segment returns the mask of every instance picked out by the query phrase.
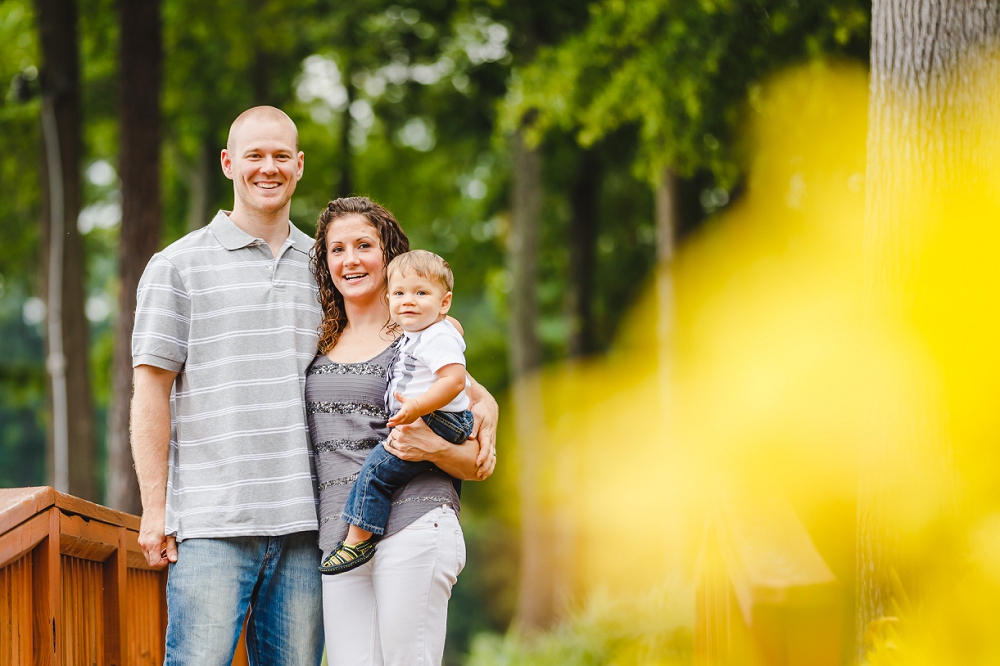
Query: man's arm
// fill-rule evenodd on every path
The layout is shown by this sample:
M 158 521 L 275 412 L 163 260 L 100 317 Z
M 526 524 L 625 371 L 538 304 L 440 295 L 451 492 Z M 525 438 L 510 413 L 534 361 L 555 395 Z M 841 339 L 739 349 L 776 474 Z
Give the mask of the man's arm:
M 166 491 L 168 468 L 168 456 L 171 426 L 170 419 L 170 392 L 178 373 L 147 365 L 139 365 L 133 370 L 133 397 L 131 405 L 131 447 L 141 494 L 142 508 L 140 531 L 138 540 L 150 566 L 164 566 L 169 562 L 177 562 L 176 546 L 173 537 L 165 538 Z

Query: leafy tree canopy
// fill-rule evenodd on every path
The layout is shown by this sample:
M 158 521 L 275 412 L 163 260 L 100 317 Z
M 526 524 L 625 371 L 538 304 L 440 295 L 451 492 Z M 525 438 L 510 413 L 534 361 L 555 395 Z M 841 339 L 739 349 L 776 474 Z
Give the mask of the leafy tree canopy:
M 552 129 L 575 131 L 578 142 L 587 147 L 625 124 L 639 127 L 639 149 L 635 165 L 638 173 L 654 183 L 663 167 L 671 167 L 684 177 L 708 168 L 725 188 L 732 185 L 740 172 L 736 136 L 745 103 L 753 104 L 762 79 L 777 69 L 797 61 L 840 55 L 866 58 L 868 38 L 868 4 L 854 0 L 811 1 L 805 0 L 604 0 L 592 6 L 589 26 L 555 47 L 541 49 L 535 62 L 517 73 L 504 106 L 503 122 L 509 127 L 524 124 L 528 140 L 538 143 Z

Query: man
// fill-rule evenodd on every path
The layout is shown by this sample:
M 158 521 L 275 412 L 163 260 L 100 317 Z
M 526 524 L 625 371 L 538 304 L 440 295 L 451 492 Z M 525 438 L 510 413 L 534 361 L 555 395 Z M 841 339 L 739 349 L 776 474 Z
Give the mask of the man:
M 256 107 L 245 112 L 234 121 L 220 164 L 234 185 L 233 212 L 219 212 L 208 226 L 186 236 L 152 257 L 140 281 L 133 339 L 134 395 L 132 406 L 132 448 L 144 506 L 139 541 L 150 566 L 170 566 L 167 588 L 168 618 L 165 664 L 229 665 L 248 607 L 247 645 L 255 663 L 274 665 L 319 664 L 322 652 L 321 589 L 315 496 L 302 393 L 304 374 L 315 353 L 321 312 L 308 259 L 313 240 L 290 224 L 290 201 L 305 164 L 294 123 L 276 107 Z

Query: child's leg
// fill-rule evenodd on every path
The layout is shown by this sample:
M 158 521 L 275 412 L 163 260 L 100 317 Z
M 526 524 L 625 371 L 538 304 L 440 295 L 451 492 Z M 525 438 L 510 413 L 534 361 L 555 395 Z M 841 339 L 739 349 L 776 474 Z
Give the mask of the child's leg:
M 373 533 L 362 528 L 356 525 L 350 524 L 347 535 L 344 540 L 344 544 L 352 546 L 369 539 L 373 536 Z
M 383 535 L 388 519 L 392 496 L 395 490 L 417 475 L 434 467 L 432 463 L 403 461 L 385 450 L 381 442 L 372 451 L 366 459 L 351 489 L 342 516 L 350 525 L 347 538 L 321 562 L 320 571 L 325 574 L 336 574 L 343 573 L 364 564 L 374 556 L 375 545 L 372 539 L 374 534 Z
M 460 412 L 446 412 L 438 410 L 421 417 L 434 433 L 453 444 L 461 444 L 470 436 L 473 426 L 473 417 L 471 411 L 467 410 Z
M 353 533 L 353 538 L 365 537 L 364 532 L 380 535 L 384 534 L 385 526 L 387 522 L 393 493 L 414 477 L 434 467 L 432 463 L 403 461 L 385 450 L 381 443 L 374 448 L 366 459 L 352 487 L 341 518 L 363 531 Z

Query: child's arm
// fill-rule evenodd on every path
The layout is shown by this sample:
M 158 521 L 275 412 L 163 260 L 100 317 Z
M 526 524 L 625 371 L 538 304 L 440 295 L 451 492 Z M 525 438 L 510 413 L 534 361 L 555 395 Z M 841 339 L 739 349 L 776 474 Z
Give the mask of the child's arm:
M 411 398 L 402 396 L 397 392 L 393 393 L 395 397 L 402 405 L 399 411 L 389 419 L 387 424 L 390 428 L 395 426 L 413 423 L 416 419 L 448 405 L 465 388 L 466 376 L 466 371 L 464 366 L 458 363 L 453 363 L 442 367 L 435 373 L 438 378 L 426 392 L 419 396 Z

